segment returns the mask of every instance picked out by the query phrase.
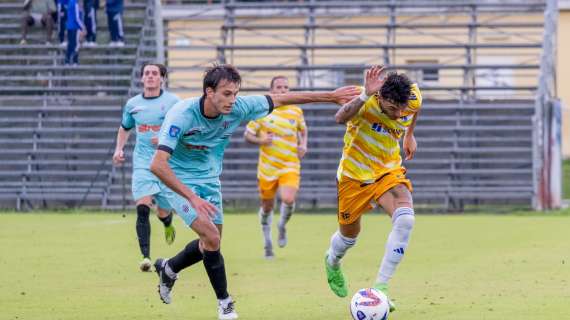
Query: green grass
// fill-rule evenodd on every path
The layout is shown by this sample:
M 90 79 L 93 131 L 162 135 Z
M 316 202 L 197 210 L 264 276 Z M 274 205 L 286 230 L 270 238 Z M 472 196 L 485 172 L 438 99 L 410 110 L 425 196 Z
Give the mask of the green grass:
M 551 215 L 419 215 L 407 255 L 391 283 L 391 293 L 400 307 L 389 319 L 423 320 L 498 319 L 567 319 L 570 295 L 570 242 L 567 235 L 570 228 L 568 212 Z M 105 214 L 12 214 L 0 214 L 0 319 L 216 319 L 216 301 L 201 263 L 183 272 L 175 286 L 172 305 L 163 305 L 156 294 L 156 274 L 138 272 L 139 255 L 134 230 L 135 215 Z M 349 319 L 348 308 L 349 297 L 342 299 L 335 297 L 328 289 L 323 269 L 323 254 L 336 227 L 335 215 L 295 215 L 290 224 L 290 243 L 286 249 L 276 249 L 277 258 L 272 261 L 264 261 L 261 236 L 256 216 L 252 214 L 228 214 L 226 218 L 223 243 L 230 292 L 236 299 L 240 319 Z M 362 232 L 356 246 L 345 256 L 344 265 L 351 293 L 362 287 L 371 286 L 374 281 L 389 227 L 389 221 L 385 216 L 374 214 L 365 217 Z M 184 228 L 180 220 L 176 221 L 178 237 L 173 246 L 167 246 L 163 241 L 162 226 L 153 218 L 152 251 L 153 257 L 173 255 L 195 236 L 192 231 Z

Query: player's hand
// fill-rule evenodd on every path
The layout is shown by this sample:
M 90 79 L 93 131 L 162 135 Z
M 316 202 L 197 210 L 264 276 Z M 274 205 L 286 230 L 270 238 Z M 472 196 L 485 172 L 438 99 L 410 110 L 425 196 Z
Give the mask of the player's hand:
M 367 96 L 371 96 L 380 90 L 386 79 L 381 75 L 385 70 L 385 66 L 379 66 L 377 65 L 366 71 L 365 82 L 365 92 Z
M 413 134 L 405 134 L 404 136 L 403 143 L 403 147 L 405 154 L 405 160 L 412 160 L 414 156 L 417 149 L 417 143 L 415 138 Z
M 205 214 L 209 216 L 210 217 L 214 217 L 218 211 L 217 207 L 212 204 L 209 202 L 201 198 L 196 195 L 191 196 L 193 197 L 188 198 L 188 200 L 192 206 L 197 212 L 198 214 L 205 215 Z
M 303 159 L 307 151 L 307 147 L 302 145 L 299 145 L 297 149 L 299 159 Z
M 151 138 L 151 142 L 153 145 L 157 145 L 158 143 L 158 137 L 155 136 Z
M 123 150 L 117 150 L 114 152 L 113 159 L 113 163 L 116 165 L 121 165 L 125 160 L 124 154 Z
M 347 103 L 352 100 L 360 94 L 360 91 L 358 87 L 354 86 L 346 86 L 338 88 L 332 92 L 334 102 L 340 105 L 343 105 Z
M 260 145 L 271 145 L 274 137 L 274 133 L 270 132 L 266 134 L 266 136 L 260 139 Z

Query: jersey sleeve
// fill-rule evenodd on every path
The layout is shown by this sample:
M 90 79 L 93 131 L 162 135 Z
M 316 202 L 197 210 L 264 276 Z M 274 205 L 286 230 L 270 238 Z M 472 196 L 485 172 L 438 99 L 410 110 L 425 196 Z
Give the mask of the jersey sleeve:
M 246 127 L 246 132 L 247 132 L 253 135 L 257 135 L 257 134 L 261 127 L 261 125 L 258 120 L 253 120 L 248 123 Z
M 135 127 L 135 120 L 131 113 L 130 112 L 130 106 L 127 102 L 123 109 L 121 125 L 125 130 L 129 130 Z
M 188 119 L 182 114 L 183 109 L 183 101 L 176 104 L 171 110 L 167 112 L 163 124 L 162 124 L 159 136 L 158 149 L 168 152 L 172 154 L 178 143 L 181 139 L 184 134 L 190 126 Z
M 270 114 L 273 110 L 274 106 L 273 101 L 270 96 L 256 95 L 250 96 L 241 96 L 237 98 L 235 105 L 240 111 L 242 117 L 242 121 L 255 120 L 266 116 Z
M 413 84 L 411 88 L 411 93 L 409 99 L 407 111 L 414 113 L 418 111 L 421 107 L 422 103 L 422 96 L 417 84 Z

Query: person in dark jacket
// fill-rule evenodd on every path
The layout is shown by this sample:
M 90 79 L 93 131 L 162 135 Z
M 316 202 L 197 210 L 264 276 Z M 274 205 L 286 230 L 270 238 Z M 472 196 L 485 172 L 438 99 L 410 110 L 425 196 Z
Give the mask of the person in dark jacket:
M 124 42 L 123 24 L 123 20 L 122 16 L 124 8 L 124 0 L 106 0 L 106 10 L 110 35 L 111 42 L 109 44 L 110 46 L 119 47 L 123 47 L 125 43 Z
M 69 64 L 76 65 L 79 63 L 78 59 L 80 43 L 80 39 L 81 35 L 85 32 L 85 26 L 82 20 L 83 16 L 81 5 L 77 0 L 69 0 L 68 5 L 66 26 L 68 38 L 67 52 L 65 58 L 65 64 Z

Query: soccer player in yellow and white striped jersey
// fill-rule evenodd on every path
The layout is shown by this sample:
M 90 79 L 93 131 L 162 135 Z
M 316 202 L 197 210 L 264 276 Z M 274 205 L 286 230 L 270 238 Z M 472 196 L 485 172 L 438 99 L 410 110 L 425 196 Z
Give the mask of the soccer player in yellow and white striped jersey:
M 340 267 L 340 261 L 346 253 L 355 243 L 361 228 L 361 215 L 378 205 L 392 218 L 392 230 L 388 238 L 383 259 L 375 282 L 374 287 L 387 295 L 388 283 L 406 250 L 415 219 L 413 207 L 411 183 L 406 177 L 400 154 L 399 140 L 404 137 L 403 145 L 407 160 L 412 159 L 417 146 L 413 133 L 422 101 L 421 94 L 417 85 L 412 83 L 405 75 L 393 72 L 384 77 L 384 68 L 376 66 L 366 72 L 365 85 L 359 97 L 344 105 L 336 114 L 336 121 L 347 126 L 342 157 L 337 172 L 339 230 L 331 237 L 331 243 L 326 255 L 325 264 L 329 286 L 336 295 L 343 297 L 347 295 L 347 285 Z M 396 308 L 389 300 L 391 312 Z
M 307 150 L 307 141 L 308 133 L 301 108 L 292 104 L 275 109 L 273 113 L 264 118 L 249 122 L 244 135 L 246 141 L 260 146 L 258 169 L 257 175 L 261 201 L 261 206 L 259 213 L 264 239 L 265 257 L 269 259 L 274 257 L 271 235 L 271 229 L 275 194 L 279 188 L 281 197 L 278 243 L 281 248 L 287 244 L 286 225 L 294 210 L 296 196 L 300 181 L 300 162 Z M 288 79 L 283 76 L 276 76 L 271 80 L 270 89 L 271 94 L 283 94 L 289 91 Z

